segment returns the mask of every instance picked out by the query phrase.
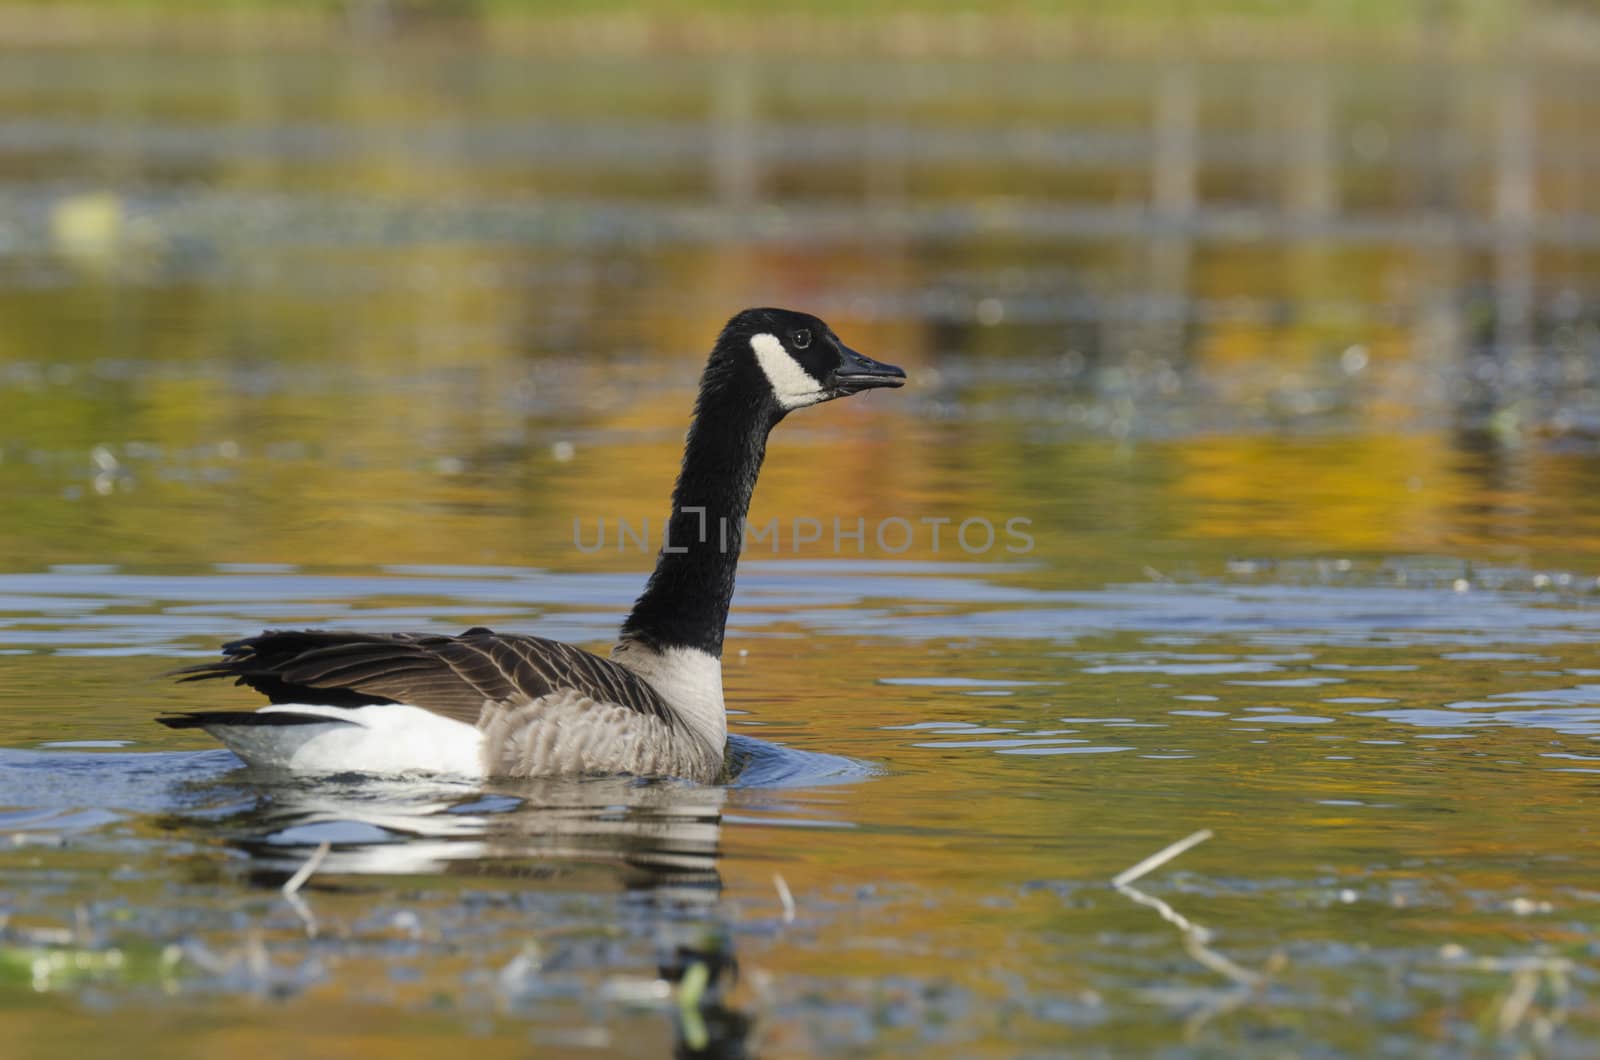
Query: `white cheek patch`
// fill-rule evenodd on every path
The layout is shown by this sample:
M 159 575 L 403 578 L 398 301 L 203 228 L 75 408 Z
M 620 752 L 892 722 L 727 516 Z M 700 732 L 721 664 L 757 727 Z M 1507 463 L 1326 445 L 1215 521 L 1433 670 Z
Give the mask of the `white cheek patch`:
M 750 345 L 781 407 L 788 410 L 817 403 L 825 399 L 822 384 L 794 359 L 775 335 L 767 333 L 751 336 Z

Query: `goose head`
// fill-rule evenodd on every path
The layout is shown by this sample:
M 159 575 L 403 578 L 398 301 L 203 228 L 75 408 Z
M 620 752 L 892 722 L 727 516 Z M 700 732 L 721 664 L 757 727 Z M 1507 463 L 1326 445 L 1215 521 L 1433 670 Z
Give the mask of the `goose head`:
M 875 388 L 903 386 L 906 373 L 898 367 L 873 360 L 845 345 L 824 321 L 807 313 L 773 308 L 746 309 L 731 320 L 719 339 L 717 353 L 737 369 L 747 364 L 758 370 L 749 375 L 760 389 L 765 390 L 776 415 Z

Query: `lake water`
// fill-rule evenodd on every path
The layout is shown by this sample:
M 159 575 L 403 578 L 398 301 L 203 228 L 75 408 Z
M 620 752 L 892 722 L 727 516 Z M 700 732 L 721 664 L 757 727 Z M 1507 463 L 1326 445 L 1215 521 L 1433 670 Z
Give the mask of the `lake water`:
M 303 1055 L 560 1055 L 1593 1055 L 1600 1047 L 1600 858 L 1590 799 L 1600 794 L 1600 231 L 1590 70 L 1553 64 L 1421 74 L 1405 64 L 835 57 L 782 70 L 721 54 L 657 54 L 623 44 L 530 52 L 453 38 L 331 48 L 146 46 L 10 50 L 0 58 L 0 1030 L 9 1056 L 64 1056 L 122 1056 Z M 814 308 L 855 348 L 906 367 L 910 386 L 796 414 L 776 432 L 751 521 L 774 530 L 744 560 L 724 664 L 737 776 L 723 787 L 613 780 L 488 784 L 254 776 L 203 737 L 152 724 L 161 711 L 251 705 L 242 689 L 171 684 L 162 674 L 264 626 L 537 632 L 603 650 L 648 570 L 701 360 L 721 321 L 747 303 Z M 1120 889 L 1118 872 L 1202 829 L 1210 838 Z M 292 899 L 279 888 L 325 842 L 330 851 Z

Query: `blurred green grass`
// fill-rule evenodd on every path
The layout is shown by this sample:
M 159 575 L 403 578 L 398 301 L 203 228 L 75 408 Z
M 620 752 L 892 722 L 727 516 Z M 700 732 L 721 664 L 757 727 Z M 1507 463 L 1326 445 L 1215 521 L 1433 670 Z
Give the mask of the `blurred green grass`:
M 1267 0 L 1139 0 L 1127 4 L 1104 0 L 899 0 L 866 6 L 845 0 L 589 0 L 581 6 L 554 0 L 0 0 L 0 34 L 21 45 L 156 40 L 181 32 L 192 44 L 247 41 L 251 47 L 291 47 L 337 40 L 401 36 L 413 40 L 473 37 L 506 49 L 752 52 L 789 57 L 814 49 L 941 55 L 1165 52 L 1183 54 L 1378 56 L 1383 54 L 1502 58 L 1511 50 L 1589 58 L 1600 53 L 1600 6 L 1588 0 Z
M 1130 4 L 1110 0 L 1007 0 L 998 4 L 972 0 L 899 0 L 866 6 L 849 0 L 587 0 L 579 10 L 562 0 L 68 0 L 4 0 L 0 8 L 61 8 L 218 14 L 229 11 L 291 11 L 338 14 L 364 10 L 409 15 L 452 17 L 480 14 L 575 17 L 622 14 L 654 15 L 721 14 L 756 17 L 798 14 L 869 19 L 900 14 L 1063 17 L 1122 22 L 1183 22 L 1221 18 L 1247 18 L 1275 21 L 1389 27 L 1416 24 L 1485 24 L 1517 19 L 1545 12 L 1584 10 L 1582 5 L 1494 0 L 1314 0 L 1296 3 L 1289 0 L 1140 0 Z

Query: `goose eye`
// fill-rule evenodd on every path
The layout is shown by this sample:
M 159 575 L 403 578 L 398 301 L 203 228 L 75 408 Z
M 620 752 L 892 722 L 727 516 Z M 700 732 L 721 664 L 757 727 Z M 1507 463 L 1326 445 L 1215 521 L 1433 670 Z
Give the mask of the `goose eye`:
M 797 349 L 807 349 L 811 343 L 811 332 L 807 329 L 800 329 L 792 333 L 791 338 L 793 346 Z

